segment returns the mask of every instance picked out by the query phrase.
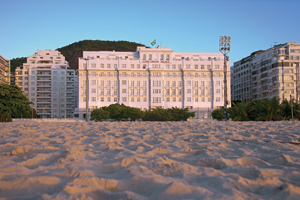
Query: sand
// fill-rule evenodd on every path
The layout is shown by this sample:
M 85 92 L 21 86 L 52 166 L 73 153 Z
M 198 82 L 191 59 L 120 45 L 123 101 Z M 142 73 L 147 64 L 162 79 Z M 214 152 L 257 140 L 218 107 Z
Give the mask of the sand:
M 0 123 L 0 199 L 145 199 L 257 199 L 300 199 L 300 122 L 283 121 L 279 122 L 228 122 L 206 121 L 176 122 L 71 122 L 32 122 Z

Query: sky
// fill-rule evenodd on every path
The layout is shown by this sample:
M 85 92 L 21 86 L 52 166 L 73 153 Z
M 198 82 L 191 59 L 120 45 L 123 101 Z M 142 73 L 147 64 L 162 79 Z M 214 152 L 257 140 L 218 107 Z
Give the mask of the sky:
M 175 52 L 219 52 L 219 36 L 231 36 L 231 50 L 228 54 L 232 64 L 256 51 L 268 49 L 275 44 L 290 42 L 300 43 L 300 23 L 299 16 L 300 0 L 147 0 L 53 0 L 49 1 L 43 0 L 0 0 L 0 53 L 4 58 L 9 59 L 20 57 L 27 57 L 33 54 L 38 50 L 55 49 L 83 40 L 103 40 L 118 41 L 122 40 L 140 43 L 150 47 L 152 42 L 155 38 L 158 45 L 170 48 Z

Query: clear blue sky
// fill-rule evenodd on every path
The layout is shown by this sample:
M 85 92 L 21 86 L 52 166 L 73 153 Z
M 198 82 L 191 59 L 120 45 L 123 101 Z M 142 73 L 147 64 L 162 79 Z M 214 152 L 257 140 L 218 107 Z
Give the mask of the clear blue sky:
M 19 57 L 26 57 L 33 54 L 38 50 L 50 49 L 54 50 L 72 43 L 87 39 L 96 40 L 108 40 L 115 41 L 122 40 L 141 43 L 149 46 L 155 38 L 158 45 L 171 48 L 176 52 L 219 52 L 219 36 L 224 35 L 231 36 L 231 50 L 229 54 L 231 61 L 231 66 L 235 62 L 257 50 L 270 48 L 275 43 L 295 42 L 300 43 L 300 19 L 299 14 L 300 0 L 180 0 L 99 0 L 58 0 L 0 0 L 0 54 L 7 59 Z

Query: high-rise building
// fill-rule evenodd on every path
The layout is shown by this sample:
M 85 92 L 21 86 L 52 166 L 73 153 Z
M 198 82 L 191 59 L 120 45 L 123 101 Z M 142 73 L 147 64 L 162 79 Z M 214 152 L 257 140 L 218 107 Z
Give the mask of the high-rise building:
M 38 115 L 43 118 L 67 118 L 71 117 L 74 111 L 74 89 L 75 71 L 69 68 L 68 63 L 63 55 L 59 51 L 45 50 L 38 50 L 34 55 L 27 57 L 27 63 L 23 63 L 23 67 L 16 68 L 15 73 L 15 81 L 16 83 L 28 97 L 31 102 L 33 102 L 32 108 L 36 109 Z
M 274 97 L 282 99 L 280 100 L 293 98 L 299 100 L 300 81 L 299 76 L 300 48 L 300 44 L 289 42 L 290 43 L 279 44 L 265 50 L 256 51 L 249 56 L 234 63 L 234 65 L 231 69 L 232 73 L 231 76 L 231 100 L 241 100 L 245 101 L 249 100 L 266 99 L 270 99 Z
M 4 84 L 10 84 L 10 60 L 5 59 L 0 53 L 0 84 L 6 83 Z
M 224 92 L 223 76 L 224 56 L 220 53 L 191 53 L 173 52 L 171 48 L 161 47 L 155 48 L 137 47 L 136 52 L 95 51 L 83 51 L 83 58 L 79 58 L 78 81 L 78 102 L 79 108 L 74 117 L 85 118 L 86 101 L 87 101 L 89 111 L 98 108 L 112 104 L 117 103 L 142 109 L 149 109 L 158 107 L 165 108 L 170 108 L 174 107 L 183 108 L 189 108 L 190 110 L 197 111 L 196 114 L 224 106 Z M 230 94 L 230 67 L 228 67 L 228 77 L 227 87 Z M 230 105 L 230 96 L 228 98 Z M 227 66 L 230 66 L 228 62 Z

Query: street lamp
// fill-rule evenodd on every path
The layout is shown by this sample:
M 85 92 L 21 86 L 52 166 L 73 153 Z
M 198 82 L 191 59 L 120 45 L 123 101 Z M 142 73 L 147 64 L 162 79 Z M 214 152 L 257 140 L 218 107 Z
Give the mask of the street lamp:
M 228 105 L 227 96 L 227 62 L 229 59 L 230 58 L 226 55 L 229 53 L 230 49 L 231 37 L 229 36 L 220 36 L 219 39 L 219 48 L 220 52 L 224 55 L 224 101 L 225 117 L 224 117 L 226 122 L 227 120 L 227 103 Z
M 89 58 L 84 58 L 85 61 L 86 59 L 86 122 L 88 122 L 88 62 Z

